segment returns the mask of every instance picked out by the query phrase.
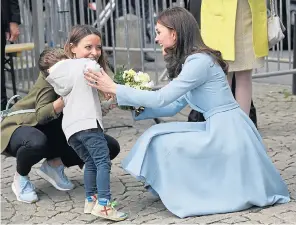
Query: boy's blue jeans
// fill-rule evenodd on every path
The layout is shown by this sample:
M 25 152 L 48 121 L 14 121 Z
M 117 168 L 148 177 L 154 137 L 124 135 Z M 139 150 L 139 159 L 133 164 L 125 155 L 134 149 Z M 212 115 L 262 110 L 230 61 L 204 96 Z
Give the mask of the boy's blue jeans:
M 78 132 L 71 136 L 69 140 L 70 145 L 84 162 L 85 163 L 84 178 L 84 182 L 86 197 L 92 196 L 98 193 L 98 198 L 103 198 L 109 200 L 111 199 L 110 186 L 110 176 L 111 164 L 107 142 L 105 138 L 103 133 L 99 127 L 95 129 L 91 129 Z

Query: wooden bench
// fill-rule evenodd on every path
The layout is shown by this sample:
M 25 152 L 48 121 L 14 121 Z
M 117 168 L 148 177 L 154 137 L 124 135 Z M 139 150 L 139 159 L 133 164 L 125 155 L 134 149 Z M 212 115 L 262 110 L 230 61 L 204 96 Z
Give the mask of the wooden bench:
M 6 45 L 5 52 L 6 56 L 4 62 L 4 70 L 8 72 L 10 72 L 11 76 L 13 92 L 14 95 L 18 94 L 17 93 L 16 83 L 15 76 L 13 61 L 13 57 L 20 57 L 23 51 L 30 51 L 34 49 L 34 43 L 21 43 L 19 44 L 10 44 Z

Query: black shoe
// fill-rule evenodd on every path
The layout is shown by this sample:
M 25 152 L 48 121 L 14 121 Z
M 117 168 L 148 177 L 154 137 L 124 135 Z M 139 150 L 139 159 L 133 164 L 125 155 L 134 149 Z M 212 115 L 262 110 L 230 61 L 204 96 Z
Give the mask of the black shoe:
M 256 109 L 253 103 L 253 101 L 251 102 L 250 115 L 249 114 L 250 118 L 253 122 L 257 129 L 257 120 Z
M 144 53 L 144 60 L 148 62 L 154 62 L 155 60 L 155 58 L 154 58 L 147 53 Z
M 188 117 L 188 122 L 204 122 L 205 120 L 203 114 L 194 110 L 191 110 L 191 111 Z

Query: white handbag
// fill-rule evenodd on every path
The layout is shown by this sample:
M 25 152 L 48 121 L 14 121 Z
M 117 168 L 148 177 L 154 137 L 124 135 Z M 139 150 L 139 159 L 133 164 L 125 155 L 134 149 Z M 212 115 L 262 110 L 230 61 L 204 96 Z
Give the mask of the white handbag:
M 283 24 L 280 18 L 277 14 L 277 10 L 276 9 L 274 0 L 270 0 L 270 11 L 268 19 L 268 40 L 269 48 L 272 48 L 282 40 L 286 37 L 285 36 L 283 33 L 286 29 Z

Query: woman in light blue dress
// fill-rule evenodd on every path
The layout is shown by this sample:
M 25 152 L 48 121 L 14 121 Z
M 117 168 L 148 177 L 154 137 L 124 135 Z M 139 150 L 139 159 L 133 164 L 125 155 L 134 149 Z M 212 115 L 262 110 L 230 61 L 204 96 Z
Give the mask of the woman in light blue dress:
M 281 203 L 290 202 L 289 193 L 286 185 L 268 156 L 260 135 L 251 120 L 241 109 L 233 97 L 225 75 L 228 66 L 222 59 L 220 52 L 208 48 L 202 41 L 196 21 L 190 13 L 183 8 L 175 7 L 160 13 L 156 27 L 157 36 L 156 40 L 162 48 L 169 75 L 175 79 L 158 91 L 150 91 L 138 90 L 125 86 L 115 84 L 103 71 L 98 73 L 92 72 L 84 74 L 90 85 L 110 94 L 116 94 L 118 105 L 144 106 L 145 110 L 134 119 L 139 120 L 161 117 L 173 116 L 188 105 L 193 109 L 203 113 L 207 122 L 174 122 L 154 125 L 150 128 L 139 138 L 127 157 L 123 160 L 123 168 L 140 180 L 144 181 L 148 189 L 159 196 L 169 211 L 182 218 L 192 216 L 239 211 L 255 206 L 261 207 Z

